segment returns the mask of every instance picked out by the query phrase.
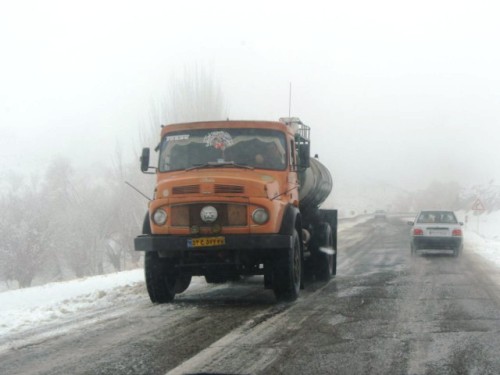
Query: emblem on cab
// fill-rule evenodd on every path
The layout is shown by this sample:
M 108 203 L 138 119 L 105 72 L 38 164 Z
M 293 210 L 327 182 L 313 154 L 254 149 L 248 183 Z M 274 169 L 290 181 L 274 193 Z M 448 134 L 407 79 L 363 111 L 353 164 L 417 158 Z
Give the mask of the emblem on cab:
M 217 219 L 218 215 L 216 208 L 212 206 L 206 206 L 204 207 L 203 207 L 200 213 L 200 216 L 202 220 L 206 223 L 212 223 Z

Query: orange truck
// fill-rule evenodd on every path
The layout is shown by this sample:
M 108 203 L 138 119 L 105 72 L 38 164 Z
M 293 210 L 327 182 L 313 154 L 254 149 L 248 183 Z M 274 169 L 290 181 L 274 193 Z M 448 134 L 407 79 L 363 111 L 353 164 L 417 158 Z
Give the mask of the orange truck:
M 326 281 L 336 274 L 337 246 L 337 210 L 319 208 L 332 190 L 332 178 L 327 168 L 316 159 L 310 157 L 310 129 L 297 118 L 283 118 L 278 121 L 217 121 L 175 124 L 162 127 L 157 166 L 150 166 L 150 149 L 144 147 L 141 158 L 141 170 L 145 173 L 156 173 L 157 180 L 153 198 L 150 202 L 143 226 L 143 234 L 136 237 L 134 241 L 136 251 L 145 251 L 145 276 L 148 293 L 153 303 L 170 303 L 175 296 L 188 288 L 193 276 L 204 276 L 207 283 L 221 283 L 238 280 L 243 276 L 263 275 L 264 286 L 273 290 L 278 301 L 292 301 L 297 298 L 305 279 Z

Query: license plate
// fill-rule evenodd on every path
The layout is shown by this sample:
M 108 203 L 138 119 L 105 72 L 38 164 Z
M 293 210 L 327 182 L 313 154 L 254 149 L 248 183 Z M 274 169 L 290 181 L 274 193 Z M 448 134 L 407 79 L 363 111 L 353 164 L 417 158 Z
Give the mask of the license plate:
M 447 235 L 448 231 L 446 229 L 442 230 L 438 229 L 436 230 L 429 230 L 429 235 L 439 236 L 446 235 Z
M 202 237 L 200 238 L 196 238 L 188 239 L 187 242 L 187 246 L 191 248 L 196 247 L 207 247 L 224 245 L 225 243 L 225 237 Z

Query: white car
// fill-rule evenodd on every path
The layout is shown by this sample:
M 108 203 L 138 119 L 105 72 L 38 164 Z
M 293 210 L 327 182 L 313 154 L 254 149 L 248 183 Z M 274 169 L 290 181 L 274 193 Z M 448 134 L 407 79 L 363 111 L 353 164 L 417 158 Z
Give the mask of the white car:
M 445 250 L 452 251 L 453 255 L 457 256 L 461 253 L 463 246 L 463 238 L 462 223 L 458 221 L 454 212 L 445 210 L 430 210 L 426 211 L 421 211 L 416 217 L 415 221 L 407 222 L 412 226 L 411 233 L 411 254 L 415 255 L 417 251 L 424 250 Z

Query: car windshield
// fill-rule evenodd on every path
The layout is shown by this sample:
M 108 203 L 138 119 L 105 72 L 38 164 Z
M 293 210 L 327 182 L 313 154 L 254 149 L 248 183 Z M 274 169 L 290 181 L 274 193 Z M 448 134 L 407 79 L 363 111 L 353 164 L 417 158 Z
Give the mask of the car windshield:
M 453 224 L 457 224 L 457 219 L 453 212 L 449 211 L 425 211 L 421 212 L 417 220 L 417 223 L 423 223 L 421 224 L 430 223 Z
M 284 170 L 287 164 L 285 135 L 279 131 L 263 129 L 227 129 L 215 129 L 191 130 L 172 133 L 168 133 L 163 139 L 160 146 L 159 171 L 164 172 L 200 167 L 229 166 L 246 166 L 265 169 Z

